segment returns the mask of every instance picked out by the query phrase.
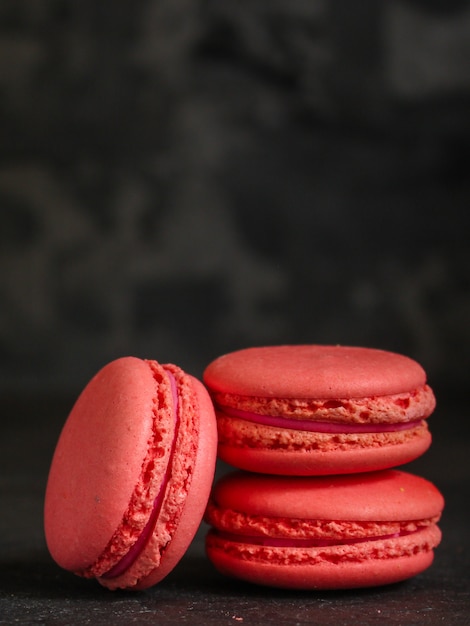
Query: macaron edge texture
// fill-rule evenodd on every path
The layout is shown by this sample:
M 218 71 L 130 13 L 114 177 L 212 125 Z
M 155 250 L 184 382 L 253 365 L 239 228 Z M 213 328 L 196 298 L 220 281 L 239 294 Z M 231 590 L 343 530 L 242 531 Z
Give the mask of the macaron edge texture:
M 153 567 L 147 575 L 139 580 L 135 586 L 135 590 L 143 590 L 156 584 L 169 574 L 183 557 L 194 537 L 201 523 L 211 491 L 215 472 L 217 444 L 217 431 L 213 406 L 205 387 L 195 377 L 189 377 L 197 400 L 199 416 L 199 433 L 197 437 L 197 446 L 194 460 L 190 485 L 181 512 L 181 516 L 171 541 L 165 549 L 157 567 Z M 154 547 L 150 544 L 148 548 L 149 554 L 146 558 L 153 558 Z
M 382 435 L 382 441 L 378 442 L 379 437 L 358 436 L 344 435 L 342 445 L 337 444 L 338 436 L 319 435 L 308 439 L 326 442 L 328 447 L 324 450 L 318 449 L 316 441 L 312 450 L 307 450 L 305 444 L 302 448 L 294 446 L 292 450 L 264 446 L 261 440 L 257 446 L 245 447 L 233 445 L 219 439 L 218 455 L 221 460 L 232 466 L 248 471 L 281 475 L 304 476 L 317 476 L 333 474 L 359 473 L 386 469 L 413 461 L 429 449 L 432 439 L 429 430 L 423 429 L 423 433 L 408 433 L 410 440 L 397 443 L 390 443 L 390 436 Z M 362 445 L 347 447 L 348 441 L 357 442 L 359 438 Z M 245 430 L 249 431 L 254 427 L 249 424 Z
M 174 365 L 164 364 L 163 368 L 171 372 L 177 382 L 179 425 L 175 441 L 171 472 L 165 492 L 165 496 L 152 533 L 144 549 L 131 566 L 120 576 L 113 578 L 100 577 L 98 582 L 110 589 L 121 589 L 143 590 L 158 583 L 175 567 L 186 551 L 201 522 L 208 499 L 215 470 L 216 454 L 216 428 L 214 411 L 206 392 L 201 383 Z
M 211 548 L 210 543 L 207 548 L 208 557 L 219 572 L 224 575 L 258 585 L 288 589 L 305 590 L 335 590 L 374 587 L 401 582 L 420 574 L 432 565 L 435 556 L 431 549 L 421 552 L 416 552 L 416 546 L 411 547 L 411 553 L 407 555 L 382 558 L 373 557 L 355 560 L 354 554 L 351 559 L 340 563 L 327 561 L 295 565 L 242 559 L 223 550 Z M 380 541 L 369 542 L 374 551 L 384 548 Z

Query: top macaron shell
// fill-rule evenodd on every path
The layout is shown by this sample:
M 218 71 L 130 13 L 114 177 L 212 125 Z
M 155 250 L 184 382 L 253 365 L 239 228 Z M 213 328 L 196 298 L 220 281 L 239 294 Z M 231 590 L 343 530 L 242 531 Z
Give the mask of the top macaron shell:
M 145 588 L 161 580 L 176 564 L 183 555 L 196 532 L 202 518 L 214 475 L 217 437 L 213 407 L 206 390 L 200 382 L 173 365 L 164 365 L 132 357 L 124 357 L 108 364 L 95 375 L 79 396 L 62 430 L 52 461 L 46 490 L 44 520 L 47 545 L 54 560 L 63 568 L 85 577 L 95 577 L 108 588 Z M 153 530 L 126 568 L 119 567 L 138 543 L 139 538 L 154 518 L 156 501 L 160 501 Z
M 212 391 L 238 395 L 271 397 L 328 399 L 333 398 L 359 398 L 375 395 L 390 395 L 413 390 L 425 384 L 426 376 L 424 369 L 415 361 L 403 355 L 391 352 L 360 347 L 311 345 L 291 345 L 248 348 L 223 355 L 209 364 L 204 373 L 204 381 Z
M 444 506 L 444 500 L 438 489 L 426 479 L 401 470 L 392 469 L 376 472 L 339 476 L 304 477 L 272 476 L 236 471 L 223 476 L 215 485 L 210 498 L 223 510 L 239 511 L 258 518 L 278 518 L 367 522 L 396 522 L 428 519 L 440 514 Z M 244 529 L 239 528 L 238 532 L 253 533 L 253 527 Z
M 359 347 L 316 345 L 285 345 L 248 348 L 221 356 L 208 365 L 204 373 L 204 381 L 210 392 L 217 410 L 220 458 L 233 466 L 250 471 L 275 474 L 312 475 L 373 471 L 407 463 L 424 453 L 432 441 L 425 419 L 434 411 L 435 397 L 426 382 L 426 372 L 417 362 L 403 355 L 381 350 Z

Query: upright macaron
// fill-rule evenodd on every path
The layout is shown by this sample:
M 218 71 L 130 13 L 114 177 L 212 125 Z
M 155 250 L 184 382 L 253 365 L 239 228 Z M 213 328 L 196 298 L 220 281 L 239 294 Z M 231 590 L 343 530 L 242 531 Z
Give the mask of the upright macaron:
M 226 475 L 216 483 L 206 511 L 206 520 L 211 526 L 206 539 L 206 548 L 209 559 L 222 574 L 257 584 L 283 588 L 306 589 L 339 589 L 378 586 L 401 581 L 421 573 L 432 564 L 435 547 L 440 543 L 441 533 L 437 525 L 444 505 L 443 497 L 434 485 L 422 478 L 397 470 L 383 470 L 378 472 L 340 476 L 298 477 L 270 476 L 239 471 Z
M 184 554 L 199 527 L 209 495 L 215 470 L 217 435 L 213 407 L 206 390 L 200 382 L 174 365 L 162 365 L 155 361 L 124 357 L 111 362 L 99 371 L 80 394 L 60 434 L 50 468 L 45 497 L 44 522 L 47 545 L 54 560 L 63 568 L 81 576 L 98 579 L 101 584 L 111 589 L 121 588 L 144 589 L 158 582 L 171 571 Z
M 294 475 L 318 475 L 370 471 L 393 467 L 414 460 L 428 449 L 432 439 L 425 420 L 435 408 L 435 398 L 426 381 L 425 371 L 417 362 L 403 355 L 370 348 L 316 345 L 285 345 L 247 348 L 221 356 L 207 366 L 203 378 L 216 407 L 219 442 L 219 457 L 233 466 L 254 472 Z

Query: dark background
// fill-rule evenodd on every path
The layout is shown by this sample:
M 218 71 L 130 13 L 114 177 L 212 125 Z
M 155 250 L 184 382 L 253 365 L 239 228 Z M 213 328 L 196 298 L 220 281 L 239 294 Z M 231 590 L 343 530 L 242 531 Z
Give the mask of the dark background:
M 458 391 L 465 386 L 469 369 L 469 252 L 467 219 L 470 190 L 470 10 L 465 2 L 370 1 L 192 0 L 83 0 L 79 2 L 4 0 L 0 1 L 0 388 L 43 387 L 77 390 L 107 360 L 127 353 L 175 362 L 198 376 L 208 361 L 225 351 L 256 344 L 307 342 L 360 344 L 401 351 L 423 362 L 435 386 Z
M 425 624 L 426 589 L 442 586 L 460 612 L 453 622 L 443 599 L 438 616 L 460 626 L 469 597 L 461 595 L 455 577 L 468 590 L 468 555 L 459 494 L 469 495 L 469 424 L 467 403 L 470 341 L 469 239 L 470 161 L 470 6 L 464 1 L 375 0 L 79 0 L 0 0 L 0 374 L 1 424 L 2 570 L 15 574 L 1 583 L 9 621 L 39 612 L 38 623 L 71 623 L 77 620 L 73 603 L 63 622 L 45 609 L 53 584 L 60 583 L 52 604 L 59 613 L 75 585 L 51 566 L 43 545 L 41 515 L 43 490 L 53 444 L 75 396 L 97 369 L 113 358 L 128 354 L 176 363 L 199 378 L 206 364 L 223 352 L 253 345 L 285 343 L 340 343 L 372 346 L 402 352 L 423 363 L 439 403 L 431 422 L 433 448 L 414 466 L 447 494 L 446 551 L 417 596 L 422 604 L 409 610 Z M 399 593 L 388 607 L 387 624 L 405 604 Z M 373 621 L 376 596 L 361 596 Z M 285 601 L 283 623 L 288 623 L 296 605 Z M 356 599 L 343 602 L 345 624 Z M 197 600 L 205 612 L 207 593 Z M 336 612 L 331 623 L 343 623 Z M 24 577 L 26 564 L 34 573 Z

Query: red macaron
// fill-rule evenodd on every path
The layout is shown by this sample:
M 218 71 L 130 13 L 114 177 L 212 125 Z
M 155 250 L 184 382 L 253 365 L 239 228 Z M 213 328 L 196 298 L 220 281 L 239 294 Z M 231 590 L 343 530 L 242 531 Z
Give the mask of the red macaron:
M 214 474 L 217 440 L 214 410 L 206 390 L 200 382 L 174 365 L 161 365 L 155 361 L 124 357 L 104 366 L 87 385 L 76 402 L 63 428 L 54 453 L 46 488 L 44 518 L 46 540 L 51 555 L 60 566 L 81 576 L 98 579 L 101 584 L 111 589 L 121 588 L 144 589 L 158 582 L 171 571 L 184 554 L 199 527 L 209 495 Z
M 402 581 L 420 573 L 432 564 L 435 548 L 440 542 L 441 534 L 437 524 L 444 505 L 443 497 L 434 485 L 422 478 L 397 470 L 384 470 L 377 472 L 340 476 L 298 477 L 270 476 L 238 471 L 225 476 L 215 485 L 207 510 L 205 519 L 211 526 L 206 539 L 206 548 L 209 559 L 222 574 L 257 584 L 291 589 L 341 589 L 376 586 Z
M 400 354 L 370 348 L 316 345 L 289 345 L 247 348 L 221 356 L 207 366 L 203 378 L 216 407 L 219 441 L 218 456 L 230 465 L 249 471 L 285 475 L 319 475 L 373 471 L 401 465 L 418 457 L 428 449 L 432 439 L 425 420 L 435 408 L 435 398 L 426 381 L 425 371 L 416 361 Z

